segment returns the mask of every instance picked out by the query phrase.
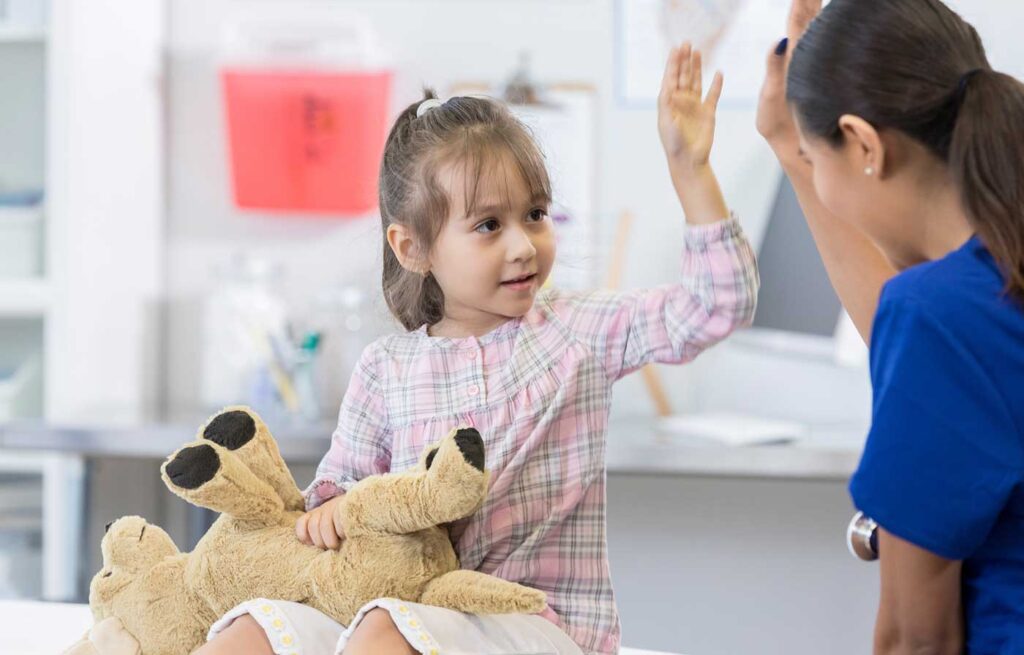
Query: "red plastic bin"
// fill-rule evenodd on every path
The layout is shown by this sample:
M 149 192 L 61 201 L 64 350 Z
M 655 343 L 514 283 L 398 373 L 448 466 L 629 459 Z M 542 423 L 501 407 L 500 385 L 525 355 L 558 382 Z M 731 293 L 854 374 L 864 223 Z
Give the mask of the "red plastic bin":
M 365 215 L 377 207 L 377 179 L 387 129 L 392 73 L 388 71 L 350 71 L 265 69 L 229 66 L 220 69 L 235 203 L 241 209 L 351 216 Z

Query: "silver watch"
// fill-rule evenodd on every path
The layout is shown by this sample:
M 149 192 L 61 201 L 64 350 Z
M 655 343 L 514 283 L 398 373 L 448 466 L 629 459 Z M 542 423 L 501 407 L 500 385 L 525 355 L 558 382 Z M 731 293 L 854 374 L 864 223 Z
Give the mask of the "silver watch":
M 873 561 L 878 559 L 877 536 L 878 524 L 862 512 L 858 511 L 849 524 L 847 531 L 847 543 L 850 553 L 855 557 L 864 561 Z

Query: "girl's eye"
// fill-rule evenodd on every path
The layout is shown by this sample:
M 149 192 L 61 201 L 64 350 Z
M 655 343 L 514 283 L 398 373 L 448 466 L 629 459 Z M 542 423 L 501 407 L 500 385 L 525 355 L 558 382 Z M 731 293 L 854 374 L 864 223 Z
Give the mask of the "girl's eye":
M 548 214 L 547 210 L 543 208 L 534 208 L 528 216 L 530 220 L 536 222 L 540 222 L 547 218 Z
M 489 219 L 480 223 L 474 228 L 476 232 L 485 234 L 493 232 L 500 228 L 500 222 L 496 219 Z

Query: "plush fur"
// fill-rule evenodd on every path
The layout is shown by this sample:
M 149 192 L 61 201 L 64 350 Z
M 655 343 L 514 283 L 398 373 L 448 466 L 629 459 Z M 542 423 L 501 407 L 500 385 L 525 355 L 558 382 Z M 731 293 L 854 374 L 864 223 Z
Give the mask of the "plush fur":
M 233 407 L 212 418 L 199 432 L 198 439 L 177 451 L 162 465 L 162 478 L 173 493 L 194 504 L 222 513 L 191 553 L 180 553 L 166 532 L 138 517 L 123 517 L 109 526 L 102 542 L 103 568 L 90 583 L 90 604 L 97 623 L 114 616 L 138 641 L 143 655 L 186 655 L 201 644 L 211 623 L 234 606 L 255 596 L 303 602 L 347 625 L 361 606 L 374 598 L 391 597 L 431 604 L 469 613 L 537 613 L 545 607 L 544 593 L 460 567 L 444 524 L 472 514 L 483 502 L 488 484 L 482 437 L 473 429 L 454 430 L 439 443 L 426 449 L 416 470 L 369 477 L 354 485 L 335 506 L 346 536 L 339 551 L 324 550 L 298 542 L 293 529 L 303 509 L 303 500 L 264 422 L 248 408 Z M 81 652 L 108 652 L 83 643 Z

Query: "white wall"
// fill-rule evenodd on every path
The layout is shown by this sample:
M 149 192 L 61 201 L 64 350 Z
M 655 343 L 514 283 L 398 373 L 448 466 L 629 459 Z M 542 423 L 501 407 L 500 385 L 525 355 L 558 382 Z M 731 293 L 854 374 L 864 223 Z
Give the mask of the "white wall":
M 622 109 L 614 99 L 613 0 L 507 1 L 468 2 L 464 0 L 412 1 L 259 2 L 170 0 L 169 218 L 170 361 L 170 402 L 172 409 L 187 410 L 196 404 L 194 379 L 200 374 L 196 303 L 211 285 L 210 266 L 242 248 L 284 260 L 289 270 L 289 299 L 298 304 L 322 286 L 362 280 L 376 299 L 379 250 L 377 219 L 331 220 L 292 217 L 285 219 L 242 213 L 231 207 L 221 104 L 216 76 L 218 43 L 224 26 L 241 16 L 320 16 L 356 10 L 369 16 L 399 68 L 394 111 L 415 99 L 423 83 L 442 89 L 465 80 L 501 81 L 513 67 L 521 50 L 530 51 L 535 75 L 543 81 L 582 81 L 595 85 L 600 96 L 599 197 L 602 243 L 606 244 L 619 214 L 627 209 L 637 216 L 623 282 L 626 287 L 653 285 L 672 280 L 676 275 L 684 222 L 668 178 L 656 132 L 654 110 Z M 731 206 L 739 213 L 756 240 L 779 172 L 769 150 L 755 134 L 752 109 L 722 111 L 714 160 Z M 647 413 L 650 405 L 638 380 L 625 380 L 617 391 L 616 411 Z M 662 372 L 677 407 L 684 408 L 696 402 L 691 378 L 681 368 Z M 376 316 L 382 324 L 388 320 L 382 302 L 376 302 Z M 764 53 L 749 54 L 759 62 Z

